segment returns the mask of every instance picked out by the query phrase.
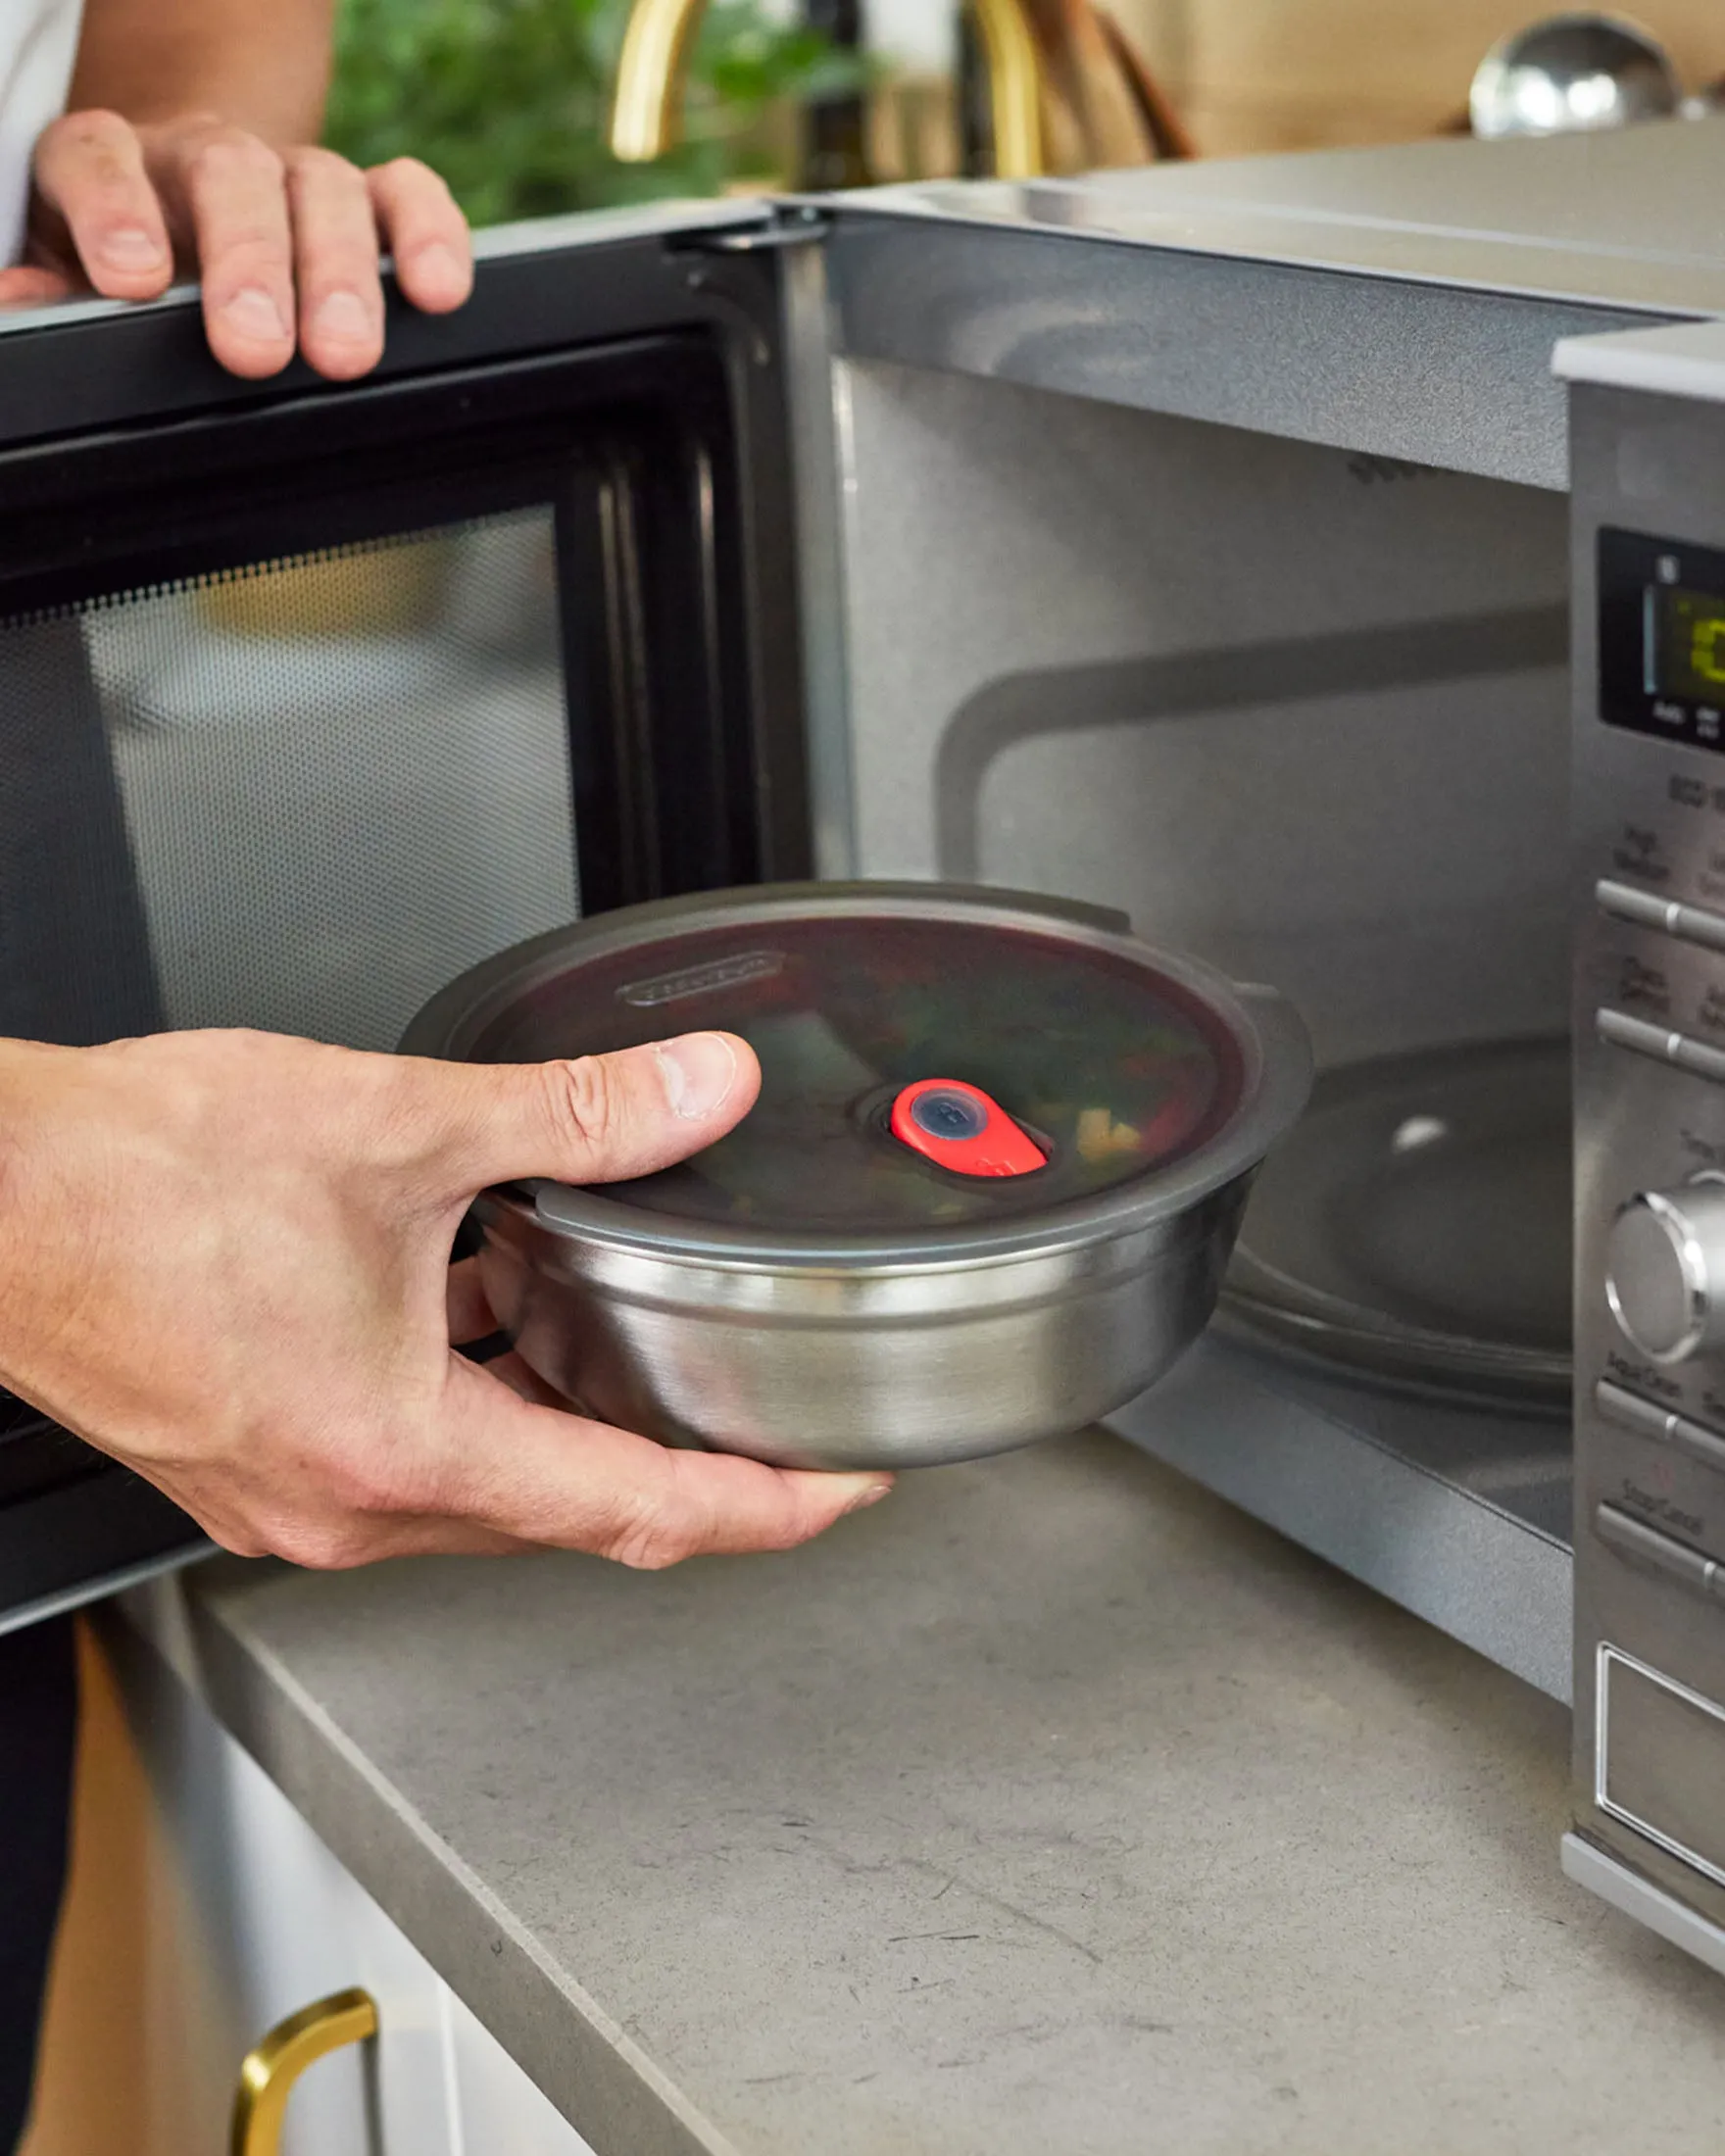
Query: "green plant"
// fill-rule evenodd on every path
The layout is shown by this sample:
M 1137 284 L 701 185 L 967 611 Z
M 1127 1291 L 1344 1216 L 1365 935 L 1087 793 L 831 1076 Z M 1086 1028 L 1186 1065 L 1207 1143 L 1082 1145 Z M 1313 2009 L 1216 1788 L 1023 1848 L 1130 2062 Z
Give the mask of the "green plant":
M 834 95 L 857 85 L 860 65 L 810 30 L 770 22 L 757 0 L 714 0 L 692 57 L 684 142 L 653 166 L 628 166 L 612 159 L 606 141 L 613 79 L 627 13 L 626 0 L 343 0 L 325 140 L 358 164 L 373 165 L 403 154 L 419 156 L 442 172 L 474 224 L 720 190 L 729 182 L 771 172 L 765 123 L 787 100 Z

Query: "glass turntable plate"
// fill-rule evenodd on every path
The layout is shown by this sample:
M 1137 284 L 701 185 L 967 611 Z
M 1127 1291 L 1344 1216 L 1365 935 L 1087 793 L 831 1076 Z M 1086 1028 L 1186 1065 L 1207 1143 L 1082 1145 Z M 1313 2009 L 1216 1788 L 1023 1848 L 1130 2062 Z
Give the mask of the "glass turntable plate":
M 1571 1377 L 1572 1166 L 1570 1051 L 1562 1040 L 1488 1044 L 1344 1066 L 1319 1076 L 1306 1116 L 1261 1170 L 1222 1299 L 1226 1316 L 1258 1336 L 1381 1381 L 1528 1407 L 1568 1408 Z

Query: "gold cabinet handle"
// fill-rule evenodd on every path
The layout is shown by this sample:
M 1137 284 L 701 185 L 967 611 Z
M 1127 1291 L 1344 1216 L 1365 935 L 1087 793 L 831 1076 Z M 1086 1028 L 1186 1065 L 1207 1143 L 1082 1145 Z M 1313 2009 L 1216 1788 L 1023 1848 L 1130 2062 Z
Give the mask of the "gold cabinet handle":
M 242 2065 L 231 2124 L 230 2156 L 277 2156 L 284 2115 L 293 2087 L 309 2067 L 331 2052 L 376 2036 L 379 2022 L 374 2002 L 365 1990 L 348 1989 L 304 2008 L 272 2029 L 248 2056 Z
M 707 0 L 634 0 L 619 59 L 612 132 L 612 151 L 621 162 L 646 163 L 660 157 L 676 141 L 685 64 Z M 1037 176 L 1044 171 L 1040 58 L 1023 0 L 969 0 L 976 17 L 989 76 L 998 177 L 1018 179 Z

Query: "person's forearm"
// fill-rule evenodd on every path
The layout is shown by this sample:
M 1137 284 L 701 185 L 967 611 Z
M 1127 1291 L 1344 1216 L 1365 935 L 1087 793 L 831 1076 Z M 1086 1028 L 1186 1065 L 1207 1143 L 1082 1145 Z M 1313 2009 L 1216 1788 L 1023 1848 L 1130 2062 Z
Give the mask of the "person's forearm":
M 279 147 L 319 138 L 328 81 L 334 0 L 88 0 L 72 93 L 72 110 L 106 109 L 139 125 L 188 113 L 207 113 Z

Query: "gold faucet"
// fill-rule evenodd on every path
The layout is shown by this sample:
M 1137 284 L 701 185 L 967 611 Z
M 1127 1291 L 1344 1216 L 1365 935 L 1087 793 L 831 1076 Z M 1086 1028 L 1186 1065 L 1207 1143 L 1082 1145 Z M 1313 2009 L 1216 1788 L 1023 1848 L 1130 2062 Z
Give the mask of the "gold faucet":
M 663 155 L 676 140 L 684 66 L 707 0 L 635 0 L 620 55 L 611 139 L 613 152 L 620 161 L 645 164 Z M 1023 0 L 970 0 L 982 41 L 991 89 L 996 172 L 1003 178 L 1030 178 L 1043 172 L 1040 60 Z

